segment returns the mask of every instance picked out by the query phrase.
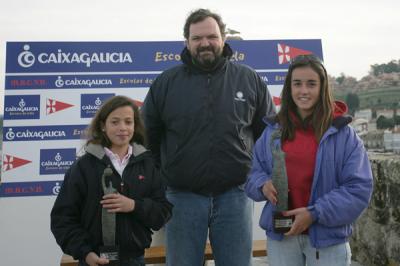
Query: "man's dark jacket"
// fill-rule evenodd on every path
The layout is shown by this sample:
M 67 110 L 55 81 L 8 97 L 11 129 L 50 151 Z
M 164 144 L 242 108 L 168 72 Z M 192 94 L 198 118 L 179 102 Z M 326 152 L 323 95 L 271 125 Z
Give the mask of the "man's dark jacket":
M 149 147 L 161 169 L 161 175 L 167 180 L 167 185 L 175 189 L 189 191 L 205 195 L 217 195 L 235 186 L 243 184 L 251 166 L 252 150 L 255 141 L 261 134 L 265 126 L 261 119 L 266 115 L 275 113 L 275 109 L 265 83 L 261 79 L 254 70 L 246 66 L 234 63 L 229 60 L 232 52 L 228 44 L 225 44 L 222 58 L 214 69 L 210 71 L 203 70 L 195 65 L 186 47 L 181 54 L 182 64 L 167 70 L 160 74 L 151 86 L 142 109 L 148 136 Z

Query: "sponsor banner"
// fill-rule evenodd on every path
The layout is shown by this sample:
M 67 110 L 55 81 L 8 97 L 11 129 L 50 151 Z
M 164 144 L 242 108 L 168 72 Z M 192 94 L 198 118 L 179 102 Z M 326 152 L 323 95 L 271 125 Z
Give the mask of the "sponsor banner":
M 65 72 L 101 72 L 124 71 L 137 71 L 162 70 L 180 62 L 180 53 L 184 46 L 184 42 L 80 42 L 7 42 L 7 53 L 8 59 L 6 65 L 6 73 L 25 73 L 40 72 L 44 73 Z
M 54 99 L 50 98 L 47 98 L 46 101 L 46 115 L 50 115 L 69 108 L 74 106 L 75 105 L 71 104 Z
M 14 95 L 12 96 L 5 96 L 4 101 L 4 120 L 30 119 L 40 119 L 40 95 Z
M 103 75 L 62 75 L 30 76 L 6 76 L 5 86 L 5 90 L 26 90 L 49 89 L 97 89 L 120 88 L 133 88 L 150 87 L 158 74 L 125 74 Z M 257 70 L 258 74 L 262 77 L 265 82 L 270 85 L 282 85 L 287 71 L 268 72 L 261 70 Z M 37 85 L 39 83 L 42 85 Z
M 114 74 L 110 75 L 101 75 L 97 74 L 89 75 L 27 75 L 19 76 L 21 75 L 6 76 L 5 86 L 5 90 L 26 90 L 49 89 L 96 89 L 119 88 L 149 87 L 155 79 L 157 75 L 162 72 L 155 73 Z
M 41 196 L 58 195 L 63 181 L 39 181 L 37 182 L 20 182 L 2 183 L 0 186 L 0 197 L 12 197 L 33 196 Z
M 180 54 L 185 44 L 181 41 L 172 41 L 170 42 L 55 42 L 7 42 L 7 51 L 6 74 L 15 73 L 57 73 L 96 72 L 141 71 L 161 71 L 180 63 L 181 59 Z M 322 58 L 321 40 L 250 40 L 248 41 L 229 41 L 233 50 L 232 61 L 249 65 L 256 69 L 286 69 L 291 59 L 300 54 L 314 54 Z
M 3 157 L 2 168 L 3 172 L 6 172 L 12 170 L 16 168 L 21 167 L 28 164 L 32 162 L 32 161 L 19 157 L 9 154 L 4 154 Z
M 89 118 L 93 117 L 104 101 L 113 96 L 115 96 L 115 94 L 81 94 L 81 118 Z
M 68 149 L 70 148 L 64 149 L 59 148 L 57 149 L 40 149 L 40 175 L 44 175 L 63 174 L 69 169 L 76 159 L 76 149 Z
M 67 109 L 73 107 L 74 105 L 61 101 L 55 99 L 49 98 L 47 98 L 46 101 L 46 115 L 48 115 Z
M 232 41 L 232 46 L 234 49 L 234 53 L 233 58 L 237 57 L 239 60 L 234 60 L 248 65 L 257 70 L 269 70 L 274 71 L 278 70 L 283 71 L 287 71 L 290 61 L 299 55 L 310 54 L 314 54 L 323 60 L 322 51 L 321 40 L 270 40 L 268 41 Z
M 184 47 L 184 41 L 150 42 L 31 42 L 7 42 L 6 50 L 5 94 L 3 140 L 3 182 L 0 186 L 0 196 L 25 196 L 56 195 L 62 182 L 50 180 L 59 179 L 75 160 L 76 154 L 81 152 L 85 141 L 83 134 L 95 113 L 104 101 L 114 95 L 125 95 L 132 98 L 140 108 L 149 88 L 159 74 L 166 69 L 181 64 L 181 52 Z M 267 83 L 274 102 L 280 108 L 280 94 L 289 65 L 292 59 L 301 54 L 314 54 L 322 59 L 321 40 L 310 39 L 308 40 L 270 40 L 228 41 L 234 51 L 230 61 L 250 66 L 257 71 L 263 81 Z M 243 95 L 238 93 L 235 100 L 243 101 Z M 32 177 L 32 173 L 37 174 L 35 181 Z M 23 154 L 14 152 L 23 150 Z
M 39 141 L 56 140 L 77 139 L 81 139 L 84 132 L 88 125 L 57 125 L 53 126 L 25 126 L 3 127 L 3 142 L 14 141 Z
M 57 159 L 61 158 L 60 163 L 60 168 L 68 164 L 64 161 L 75 161 L 75 157 L 84 155 L 84 145 L 87 141 L 82 139 L 75 140 L 49 141 L 45 142 L 41 141 L 26 142 L 22 141 L 18 142 L 3 142 L 2 167 L 2 175 L 1 179 L 2 183 L 13 182 L 21 182 L 46 181 L 62 179 L 65 172 L 59 171 L 59 173 L 44 172 L 40 173 L 42 167 L 40 166 L 47 167 L 52 165 L 46 161 L 57 161 L 56 159 L 57 152 L 52 155 L 52 150 L 63 151 L 59 153 L 61 157 L 57 156 Z M 43 158 L 43 155 L 48 155 L 48 158 Z M 43 154 L 42 150 L 46 150 L 47 151 Z M 63 149 L 67 149 L 65 153 Z M 43 165 L 42 162 L 46 162 Z
M 262 80 L 268 84 L 269 85 L 283 85 L 287 72 L 287 71 L 268 72 L 262 71 L 257 71 Z

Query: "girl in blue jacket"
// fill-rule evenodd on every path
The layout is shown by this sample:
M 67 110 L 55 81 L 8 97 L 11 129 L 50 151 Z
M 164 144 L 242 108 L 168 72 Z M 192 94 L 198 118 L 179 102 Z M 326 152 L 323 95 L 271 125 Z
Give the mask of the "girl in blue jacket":
M 372 192 L 372 176 L 370 164 L 362 142 L 350 125 L 351 117 L 346 116 L 347 106 L 343 103 L 334 101 L 329 87 L 327 73 L 321 61 L 313 55 L 302 55 L 295 58 L 290 65 L 282 93 L 281 109 L 276 117 L 265 118 L 267 126 L 262 135 L 255 145 L 252 169 L 246 184 L 246 194 L 255 201 L 266 201 L 260 220 L 260 226 L 266 231 L 268 242 L 268 261 L 271 266 L 300 265 L 317 265 L 331 266 L 350 265 L 351 257 L 349 238 L 352 232 L 352 224 L 367 206 Z M 293 217 L 292 225 L 287 233 L 280 233 L 273 229 L 273 214 L 276 210 L 276 204 L 288 197 L 288 210 L 281 213 L 286 217 Z M 274 162 L 280 167 L 284 167 L 287 174 L 287 196 L 282 191 L 278 194 L 276 185 L 273 181 Z M 284 163 L 280 166 L 274 160 L 273 152 L 275 148 L 284 153 Z

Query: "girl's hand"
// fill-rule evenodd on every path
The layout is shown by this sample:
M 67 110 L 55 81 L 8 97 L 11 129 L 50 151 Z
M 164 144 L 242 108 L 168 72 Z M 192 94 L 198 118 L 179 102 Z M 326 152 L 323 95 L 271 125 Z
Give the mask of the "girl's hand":
M 123 195 L 118 193 L 114 193 L 112 194 L 108 194 L 103 196 L 103 200 L 99 201 L 102 205 L 102 207 L 108 210 L 108 212 L 114 213 L 119 212 L 125 212 L 125 213 L 133 211 L 135 208 L 135 202 L 134 200 Z
M 86 256 L 85 261 L 89 266 L 93 266 L 104 265 L 109 264 L 109 260 L 104 258 L 100 258 L 96 253 L 92 252 L 91 252 Z
M 295 219 L 291 228 L 290 231 L 285 234 L 287 236 L 299 235 L 300 234 L 304 231 L 309 228 L 309 227 L 312 223 L 312 217 L 310 212 L 304 207 L 300 208 L 299 208 L 284 212 L 283 213 L 284 216 L 295 216 Z
M 277 201 L 277 192 L 275 188 L 272 183 L 272 180 L 269 180 L 265 182 L 262 188 L 262 192 L 265 197 L 273 204 L 276 205 Z

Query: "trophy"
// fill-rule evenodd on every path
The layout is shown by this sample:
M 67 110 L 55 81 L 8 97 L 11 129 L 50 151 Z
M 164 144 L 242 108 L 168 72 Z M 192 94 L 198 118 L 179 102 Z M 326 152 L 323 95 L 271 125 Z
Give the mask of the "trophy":
M 288 180 L 285 163 L 285 154 L 278 145 L 274 145 L 274 139 L 281 139 L 281 130 L 277 129 L 271 134 L 270 141 L 270 145 L 272 153 L 273 159 L 272 182 L 277 192 L 278 200 L 276 205 L 276 209 L 273 213 L 273 228 L 276 233 L 284 233 L 289 231 L 292 225 L 294 220 L 294 216 L 283 216 L 282 212 L 288 210 Z
M 100 257 L 105 258 L 109 260 L 109 266 L 120 266 L 119 257 L 119 247 L 115 245 L 116 213 L 110 213 L 104 208 L 102 208 L 102 228 L 103 242 L 104 246 L 99 247 L 99 252 Z M 108 166 L 104 171 L 101 179 L 103 190 L 105 195 L 108 194 L 112 194 L 118 191 L 114 188 L 113 188 L 111 180 L 107 180 L 110 182 L 106 182 L 106 179 L 112 175 L 113 173 L 112 169 Z

